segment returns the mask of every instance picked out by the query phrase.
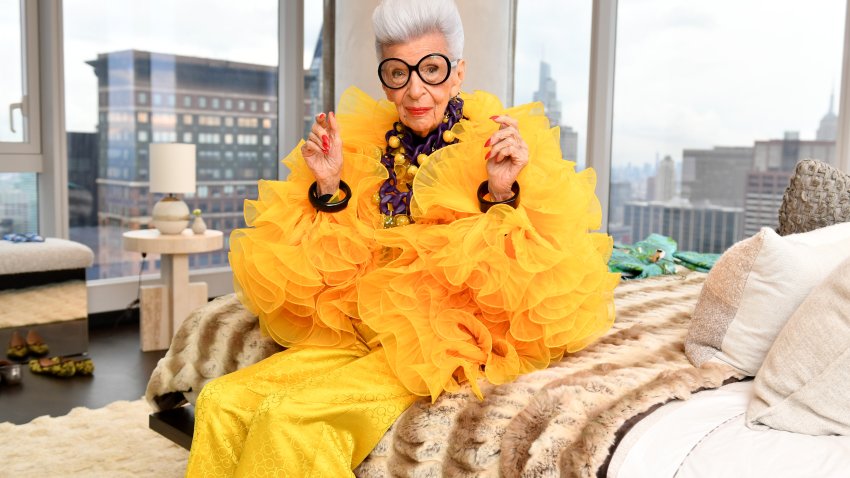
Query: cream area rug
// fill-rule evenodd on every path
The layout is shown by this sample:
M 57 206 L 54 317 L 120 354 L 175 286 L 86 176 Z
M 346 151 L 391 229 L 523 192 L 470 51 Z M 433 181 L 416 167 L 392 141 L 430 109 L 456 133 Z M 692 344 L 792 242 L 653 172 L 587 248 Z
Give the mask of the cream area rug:
M 118 401 L 100 409 L 75 408 L 67 415 L 59 417 L 42 416 L 24 425 L 0 423 L 0 438 L 4 444 L 0 448 L 0 476 L 17 477 L 32 476 L 55 477 L 98 477 L 121 478 L 158 477 L 167 478 L 184 476 L 188 455 L 187 451 L 148 428 L 149 405 L 143 400 Z

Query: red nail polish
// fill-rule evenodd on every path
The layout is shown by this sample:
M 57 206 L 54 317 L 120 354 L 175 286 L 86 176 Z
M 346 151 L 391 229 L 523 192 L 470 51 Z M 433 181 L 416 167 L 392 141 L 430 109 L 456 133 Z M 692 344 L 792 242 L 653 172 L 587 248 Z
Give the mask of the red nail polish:
M 491 139 L 489 139 L 485 142 L 484 147 L 489 147 L 491 143 Z
M 485 161 L 489 159 L 491 153 L 492 152 L 488 151 L 485 157 Z
M 497 115 L 495 115 L 488 118 L 494 121 L 495 121 L 500 117 Z
M 324 113 L 320 113 L 317 117 L 318 120 L 320 121 L 324 120 L 325 116 L 325 114 Z

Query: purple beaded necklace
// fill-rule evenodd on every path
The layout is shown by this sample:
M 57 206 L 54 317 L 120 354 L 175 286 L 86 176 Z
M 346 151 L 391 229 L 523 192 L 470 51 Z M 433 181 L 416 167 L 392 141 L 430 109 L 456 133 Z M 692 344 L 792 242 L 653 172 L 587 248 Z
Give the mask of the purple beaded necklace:
M 379 207 L 382 214 L 386 216 L 385 227 L 400 225 L 398 221 L 393 222 L 394 216 L 401 215 L 409 216 L 410 201 L 413 193 L 412 188 L 413 177 L 420 166 L 420 155 L 428 155 L 441 148 L 457 141 L 449 130 L 462 118 L 463 100 L 457 96 L 449 100 L 443 120 L 436 129 L 423 138 L 416 136 L 399 122 L 394 123 L 393 128 L 386 133 L 385 138 L 388 144 L 381 161 L 387 169 L 389 176 L 379 189 Z

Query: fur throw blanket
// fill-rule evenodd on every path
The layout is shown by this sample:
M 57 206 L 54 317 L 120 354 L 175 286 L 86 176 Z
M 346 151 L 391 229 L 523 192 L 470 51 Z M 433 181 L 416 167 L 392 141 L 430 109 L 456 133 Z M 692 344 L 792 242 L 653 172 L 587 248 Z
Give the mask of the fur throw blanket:
M 696 369 L 686 359 L 683 346 L 692 310 L 705 279 L 705 273 L 688 272 L 678 275 L 626 282 L 616 289 L 617 320 L 610 332 L 585 350 L 568 356 L 548 369 L 524 375 L 512 383 L 496 386 L 481 383 L 485 399 L 478 401 L 467 387 L 456 393 L 444 393 L 433 406 L 428 399 L 419 400 L 400 417 L 369 456 L 354 472 L 359 477 L 438 477 L 442 476 L 481 477 L 497 476 L 512 477 L 603 476 L 612 450 L 634 419 L 673 399 L 687 399 L 693 392 L 721 386 L 724 382 L 741 378 L 731 367 L 711 363 Z M 161 360 L 148 387 L 148 400 L 161 407 L 164 397 L 182 390 L 191 401 L 203 383 L 216 375 L 247 364 L 249 357 L 259 358 L 279 350 L 260 336 L 253 321 L 230 295 L 196 312 L 179 332 L 169 353 Z M 227 307 L 232 318 L 221 317 Z M 167 405 L 179 403 L 172 399 Z
M 234 293 L 218 298 L 194 311 L 183 323 L 175 335 L 166 354 L 158 363 L 148 383 L 145 397 L 154 411 L 172 409 L 189 401 L 193 406 L 201 389 L 208 381 L 257 362 L 284 349 L 269 337 L 262 336 L 257 318 L 245 309 Z

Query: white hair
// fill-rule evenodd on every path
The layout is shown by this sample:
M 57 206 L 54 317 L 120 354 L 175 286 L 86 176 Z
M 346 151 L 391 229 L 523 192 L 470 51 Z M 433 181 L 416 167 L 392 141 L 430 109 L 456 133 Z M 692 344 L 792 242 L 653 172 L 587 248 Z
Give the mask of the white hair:
M 448 47 L 449 56 L 452 61 L 462 58 L 464 42 L 464 34 L 462 22 L 454 0 L 383 0 L 374 11 L 372 17 L 375 39 L 376 53 L 380 61 L 383 47 L 407 42 L 429 33 L 438 32 L 444 36 Z

